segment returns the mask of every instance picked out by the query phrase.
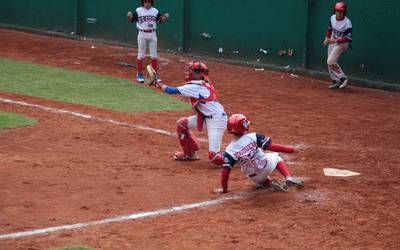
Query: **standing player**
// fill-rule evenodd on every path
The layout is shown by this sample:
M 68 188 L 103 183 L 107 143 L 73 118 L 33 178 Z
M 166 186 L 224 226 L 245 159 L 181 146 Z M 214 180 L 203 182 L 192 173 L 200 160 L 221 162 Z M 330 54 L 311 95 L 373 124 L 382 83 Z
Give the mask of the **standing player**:
M 150 54 L 152 67 L 157 71 L 158 67 L 157 56 L 157 36 L 156 34 L 157 24 L 166 20 L 169 16 L 169 14 L 161 15 L 157 9 L 153 7 L 154 1 L 152 0 L 141 0 L 141 7 L 137 8 L 133 14 L 130 10 L 127 14 L 128 21 L 132 23 L 135 22 L 138 30 L 138 45 L 137 68 L 137 81 L 140 83 L 144 83 L 143 65 L 143 61 L 147 47 L 148 45 Z M 162 79 L 157 79 L 160 81 Z
M 177 122 L 177 133 L 179 141 L 183 151 L 175 153 L 174 159 L 182 161 L 193 160 L 199 159 L 197 155 L 199 148 L 197 139 L 190 129 L 196 128 L 199 132 L 205 125 L 208 133 L 209 149 L 209 159 L 212 163 L 216 164 L 222 161 L 222 157 L 220 153 L 223 135 L 226 129 L 227 123 L 227 116 L 222 105 L 217 101 L 216 92 L 208 77 L 209 70 L 206 64 L 198 61 L 194 61 L 186 64 L 185 76 L 186 84 L 179 87 L 172 87 L 164 85 L 160 83 L 156 85 L 168 94 L 181 94 L 182 96 L 189 97 L 193 108 L 196 112 L 196 115 L 180 118 Z
M 339 58 L 349 47 L 349 45 L 352 41 L 352 24 L 350 20 L 347 16 L 347 7 L 346 3 L 342 2 L 337 2 L 334 7 L 334 14 L 331 16 L 329 26 L 323 43 L 326 47 L 328 44 L 328 56 L 327 61 L 329 74 L 333 82 L 328 88 L 342 88 L 347 87 L 348 79 L 337 62 Z
M 238 163 L 243 173 L 251 180 L 260 186 L 271 187 L 277 191 L 286 191 L 287 187 L 276 181 L 271 180 L 269 176 L 273 171 L 276 168 L 285 178 L 286 185 L 301 187 L 304 186 L 303 182 L 297 178 L 292 176 L 289 171 L 284 162 L 278 153 L 266 153 L 262 150 L 268 150 L 278 152 L 291 153 L 295 152 L 293 147 L 277 144 L 273 144 L 271 138 L 259 133 L 248 133 L 250 123 L 244 115 L 240 114 L 235 114 L 229 117 L 227 127 L 228 133 L 233 134 L 234 138 L 227 147 L 223 156 L 224 163 L 221 178 L 222 192 L 224 193 L 228 192 L 228 181 L 231 170 L 236 163 Z

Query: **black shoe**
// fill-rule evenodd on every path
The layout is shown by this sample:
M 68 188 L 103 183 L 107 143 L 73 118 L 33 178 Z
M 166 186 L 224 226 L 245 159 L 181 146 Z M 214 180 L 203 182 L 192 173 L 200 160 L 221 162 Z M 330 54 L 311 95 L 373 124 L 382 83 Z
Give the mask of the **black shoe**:
M 332 85 L 329 85 L 329 89 L 332 89 L 339 88 L 340 84 L 341 86 L 341 81 L 338 82 L 334 81 L 330 84 Z
M 347 86 L 348 80 L 347 78 L 342 78 L 341 77 L 340 82 L 339 88 L 345 88 Z
M 299 178 L 292 176 L 288 177 L 286 177 L 286 185 L 291 186 L 304 187 L 304 185 L 303 180 L 302 182 Z

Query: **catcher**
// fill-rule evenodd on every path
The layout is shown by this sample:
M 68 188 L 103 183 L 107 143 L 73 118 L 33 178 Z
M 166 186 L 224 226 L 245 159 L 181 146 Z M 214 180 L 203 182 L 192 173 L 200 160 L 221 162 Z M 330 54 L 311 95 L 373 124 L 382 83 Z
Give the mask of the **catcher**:
M 221 178 L 222 192 L 227 194 L 228 190 L 228 181 L 231 169 L 237 162 L 241 168 L 241 171 L 251 180 L 260 186 L 265 187 L 270 187 L 276 191 L 287 191 L 288 187 L 286 186 L 292 186 L 303 187 L 304 185 L 301 180 L 291 175 L 283 160 L 278 153 L 266 153 L 262 150 L 268 150 L 278 152 L 291 153 L 295 152 L 293 147 L 277 144 L 273 144 L 271 138 L 259 133 L 248 133 L 250 123 L 244 115 L 240 114 L 235 114 L 229 117 L 227 127 L 228 133 L 232 134 L 235 137 L 227 147 L 223 155 L 223 163 L 221 164 L 223 167 Z M 285 178 L 285 184 L 282 184 L 275 180 L 271 180 L 269 176 L 276 168 Z
M 222 155 L 219 153 L 221 149 L 222 140 L 227 124 L 227 116 L 222 105 L 218 102 L 215 89 L 208 76 L 209 70 L 205 63 L 198 61 L 192 61 L 187 64 L 185 70 L 185 78 L 186 82 L 183 86 L 175 87 L 168 86 L 157 82 L 156 71 L 152 70 L 149 64 L 148 68 L 149 70 L 150 84 L 154 83 L 163 91 L 169 94 L 181 94 L 182 96 L 189 97 L 192 107 L 197 113 L 189 117 L 182 117 L 177 122 L 177 133 L 179 142 L 183 150 L 174 154 L 174 160 L 187 161 L 199 159 L 197 152 L 200 148 L 195 134 L 190 130 L 195 128 L 200 132 L 205 126 L 208 133 L 209 149 L 208 157 L 211 162 L 215 164 L 222 162 Z
M 137 8 L 133 14 L 130 10 L 127 14 L 128 22 L 134 23 L 135 21 L 138 31 L 138 35 L 137 39 L 138 43 L 137 70 L 137 81 L 140 83 L 144 83 L 143 62 L 145 55 L 146 50 L 148 46 L 150 54 L 152 67 L 157 71 L 158 70 L 157 51 L 157 33 L 156 35 L 157 24 L 165 21 L 169 17 L 168 13 L 161 15 L 157 9 L 153 7 L 155 1 L 151 0 L 141 0 L 141 7 Z M 156 80 L 161 81 L 161 78 Z

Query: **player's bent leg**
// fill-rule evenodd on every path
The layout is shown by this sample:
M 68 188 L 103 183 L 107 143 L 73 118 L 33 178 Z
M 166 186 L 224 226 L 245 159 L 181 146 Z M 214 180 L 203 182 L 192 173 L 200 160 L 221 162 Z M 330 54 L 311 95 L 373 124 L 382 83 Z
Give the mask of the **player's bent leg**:
M 284 161 L 279 161 L 276 167 L 276 169 L 285 177 L 285 181 L 286 185 L 291 186 L 304 187 L 304 183 L 298 178 L 291 175 Z
M 189 160 L 198 160 L 199 158 L 196 153 L 199 149 L 199 145 L 197 139 L 197 138 L 189 129 L 188 122 L 188 118 L 185 117 L 180 119 L 177 122 L 177 133 L 179 142 L 183 150 L 184 151 L 175 153 L 174 158 L 176 160 L 186 161 Z
M 291 175 L 284 161 L 282 160 L 283 161 L 279 161 L 276 167 L 277 170 L 285 177 L 291 176 Z

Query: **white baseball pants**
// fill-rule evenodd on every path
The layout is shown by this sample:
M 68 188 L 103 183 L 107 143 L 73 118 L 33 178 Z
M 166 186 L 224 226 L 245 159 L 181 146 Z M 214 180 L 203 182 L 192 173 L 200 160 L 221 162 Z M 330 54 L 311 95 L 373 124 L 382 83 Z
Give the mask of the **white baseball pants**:
M 219 113 L 221 114 L 216 114 L 211 117 L 213 118 L 206 118 L 204 121 L 204 129 L 205 127 L 208 133 L 209 151 L 212 152 L 220 152 L 221 150 L 223 136 L 225 131 L 227 127 L 227 117 L 226 113 Z M 188 125 L 189 129 L 196 129 L 197 131 L 197 115 L 193 115 L 193 116 L 188 117 Z
M 340 81 L 341 78 L 347 78 L 343 71 L 337 62 L 338 61 L 340 56 L 347 50 L 349 46 L 348 43 L 341 43 L 339 44 L 335 43 L 337 44 L 332 44 L 328 46 L 328 57 L 327 59 L 328 69 L 331 79 L 336 82 Z M 333 66 L 331 65 L 337 66 L 335 71 L 329 66 Z
M 148 46 L 151 59 L 156 59 L 157 57 L 157 38 L 156 31 L 151 32 L 147 32 L 139 31 L 137 41 L 138 39 L 138 57 L 136 57 L 140 60 L 142 60 L 145 58 L 145 54 L 147 49 Z

